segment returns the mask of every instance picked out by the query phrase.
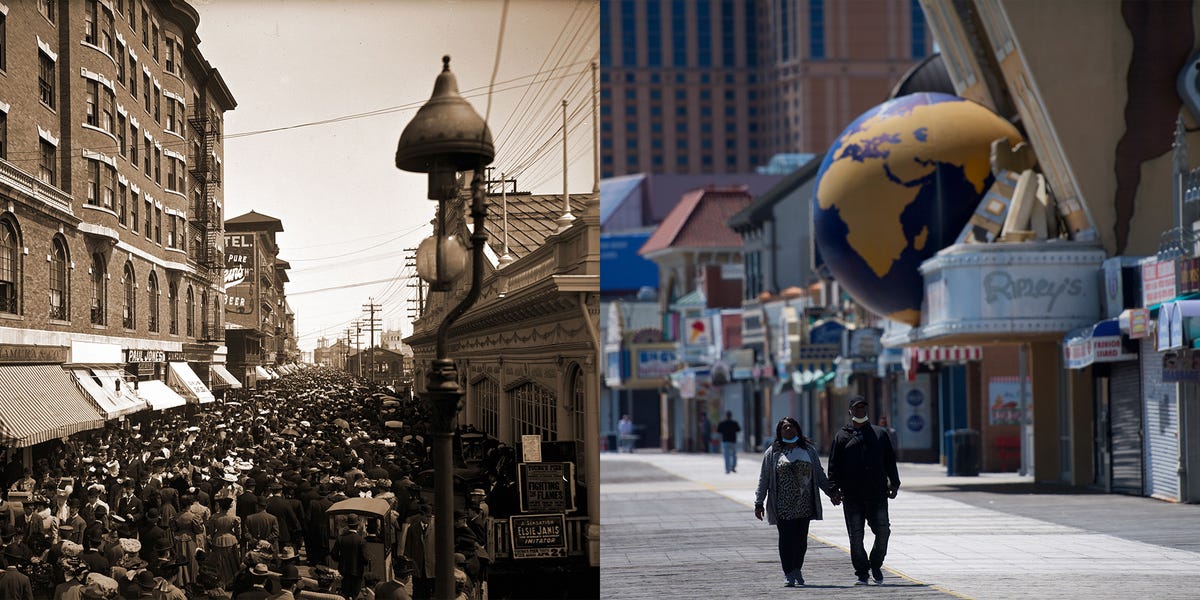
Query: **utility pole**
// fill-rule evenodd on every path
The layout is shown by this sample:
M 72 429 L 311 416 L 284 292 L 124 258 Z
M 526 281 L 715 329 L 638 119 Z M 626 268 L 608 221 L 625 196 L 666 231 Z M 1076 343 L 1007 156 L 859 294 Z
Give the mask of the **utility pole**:
M 351 339 L 351 329 L 347 328 L 345 332 L 345 337 L 346 343 L 344 353 L 343 370 L 349 372 L 349 363 L 348 365 L 350 343 Z
M 369 360 L 368 376 L 373 382 L 375 378 L 374 357 L 375 338 L 374 334 L 379 321 L 375 316 L 376 312 L 381 311 L 381 306 L 373 302 L 373 297 L 370 297 L 368 305 L 364 305 L 363 309 L 369 313 L 367 323 L 369 327 L 370 337 L 370 343 L 368 349 L 370 355 Z
M 422 279 L 416 275 L 416 248 L 409 248 L 404 249 L 405 255 L 405 269 L 412 269 L 412 278 L 415 279 L 415 283 L 406 284 L 410 288 L 416 288 L 417 292 L 415 296 L 408 301 L 412 304 L 408 307 L 410 322 L 415 321 L 423 315 L 424 311 L 424 300 L 425 296 L 424 283 Z
M 362 378 L 362 359 L 360 345 L 362 329 L 362 322 L 356 319 L 353 324 L 355 331 L 355 350 L 357 366 L 357 375 Z

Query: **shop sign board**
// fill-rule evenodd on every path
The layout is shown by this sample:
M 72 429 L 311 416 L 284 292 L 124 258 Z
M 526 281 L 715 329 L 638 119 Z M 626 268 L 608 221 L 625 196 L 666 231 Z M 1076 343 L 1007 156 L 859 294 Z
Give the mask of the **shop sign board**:
M 570 512 L 576 510 L 575 501 L 575 487 L 574 464 L 569 462 L 518 463 L 518 485 L 520 493 L 520 512 L 545 513 L 543 512 Z
M 0 345 L 0 363 L 64 363 L 68 361 L 69 347 L 25 345 Z
M 1096 322 L 1101 318 L 1103 250 L 1097 247 L 1030 242 L 1021 245 L 1021 251 L 1007 247 L 987 248 L 985 244 L 968 244 L 949 247 L 923 263 L 920 268 L 925 282 L 925 306 L 920 335 L 929 338 L 950 334 L 986 333 L 990 335 L 1017 334 L 1024 336 L 1042 332 L 1060 332 Z
M 914 381 L 897 381 L 897 395 L 898 401 L 896 405 L 897 419 L 895 425 L 899 447 L 905 449 L 926 449 L 932 447 L 933 438 L 932 429 L 933 423 L 931 411 L 932 400 L 930 375 L 926 373 L 916 374 Z
M 676 351 L 672 349 L 662 348 L 647 348 L 645 349 L 637 349 L 636 377 L 640 379 L 660 380 L 671 375 L 675 368 L 678 361 Z
M 1132 339 L 1140 339 L 1148 337 L 1150 334 L 1149 326 L 1150 320 L 1150 313 L 1148 309 L 1141 308 L 1123 310 L 1119 317 L 1119 323 L 1120 329 L 1124 332 Z
M 252 314 L 255 309 L 255 287 L 256 283 L 255 268 L 255 234 L 225 234 L 225 253 L 224 288 L 226 295 L 226 311 L 238 314 Z
M 139 349 L 125 349 L 125 363 L 158 363 L 167 362 L 167 353 L 161 350 Z
M 989 425 L 1018 425 L 1021 421 L 1020 396 L 1020 378 L 1012 376 L 998 376 L 989 378 L 988 389 Z M 1026 377 L 1025 383 L 1026 403 L 1026 414 L 1031 416 L 1033 403 L 1031 378 Z
M 1155 259 L 1149 259 L 1142 264 L 1143 306 L 1148 307 L 1168 301 L 1176 296 L 1176 277 L 1175 262 L 1171 260 L 1159 261 Z
M 1176 259 L 1176 295 L 1180 296 L 1193 293 L 1200 291 L 1200 258 L 1192 257 L 1180 257 Z
M 1167 352 L 1163 354 L 1162 363 L 1162 382 L 1167 383 L 1192 382 L 1200 382 L 1200 353 L 1188 351 L 1180 352 Z
M 509 519 L 512 555 L 514 559 L 566 557 L 566 535 L 565 516 L 561 514 L 512 515 Z

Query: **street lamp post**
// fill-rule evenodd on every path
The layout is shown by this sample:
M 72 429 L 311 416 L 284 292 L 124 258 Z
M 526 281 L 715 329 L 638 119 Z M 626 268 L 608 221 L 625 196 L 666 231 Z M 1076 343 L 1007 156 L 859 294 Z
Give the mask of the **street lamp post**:
M 455 597 L 453 550 L 453 471 L 451 423 L 459 410 L 464 393 L 459 384 L 455 362 L 446 356 L 446 339 L 450 327 L 479 297 L 483 274 L 484 248 L 488 238 L 484 228 L 487 210 L 483 184 L 483 168 L 492 162 L 495 154 L 491 135 L 486 123 L 459 94 L 455 77 L 449 68 L 450 56 L 445 56 L 430 100 L 421 107 L 400 136 L 394 163 L 401 170 L 428 174 L 428 198 L 439 202 L 434 236 L 421 243 L 417 258 L 419 275 L 430 284 L 431 291 L 449 291 L 454 280 L 465 266 L 466 254 L 460 242 L 446 232 L 446 202 L 457 198 L 459 191 L 458 173 L 468 171 L 473 174 L 471 184 L 471 214 L 473 225 L 471 236 L 471 282 L 466 296 L 445 315 L 436 332 L 436 351 L 426 382 L 426 390 L 420 395 L 431 411 L 433 418 L 434 494 L 436 578 L 435 598 L 449 600 Z

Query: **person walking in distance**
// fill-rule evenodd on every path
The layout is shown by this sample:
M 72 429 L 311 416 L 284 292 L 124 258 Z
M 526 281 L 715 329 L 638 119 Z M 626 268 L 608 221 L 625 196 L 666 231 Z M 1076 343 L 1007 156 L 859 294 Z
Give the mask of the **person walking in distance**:
M 624 414 L 618 424 L 618 448 L 628 453 L 633 453 L 635 440 L 634 435 L 634 425 L 632 420 L 628 414 Z
M 867 585 L 869 572 L 875 583 L 882 584 L 883 578 L 881 568 L 885 558 L 890 534 L 890 524 L 888 514 L 888 500 L 896 497 L 900 484 L 894 448 L 887 430 L 869 423 L 867 400 L 861 396 L 853 396 L 849 402 L 850 422 L 835 434 L 829 457 L 829 480 L 842 496 L 843 510 L 849 538 L 852 562 L 857 580 L 855 585 Z M 869 557 L 864 547 L 864 521 L 872 529 L 875 539 Z
M 736 472 L 737 456 L 737 435 L 741 429 L 737 421 L 733 419 L 731 410 L 725 413 L 725 419 L 718 424 L 717 429 L 722 438 L 722 449 L 725 465 L 725 474 Z
M 824 491 L 836 505 L 839 500 L 836 490 L 831 486 L 822 467 L 816 448 L 800 431 L 799 423 L 793 417 L 785 417 L 777 423 L 775 440 L 764 452 L 755 498 L 754 516 L 761 521 L 766 514 L 768 524 L 776 525 L 779 537 L 778 545 L 781 564 L 786 578 L 786 587 L 804 586 L 802 569 L 807 547 L 808 533 L 811 519 L 822 520 L 822 505 L 817 489 Z

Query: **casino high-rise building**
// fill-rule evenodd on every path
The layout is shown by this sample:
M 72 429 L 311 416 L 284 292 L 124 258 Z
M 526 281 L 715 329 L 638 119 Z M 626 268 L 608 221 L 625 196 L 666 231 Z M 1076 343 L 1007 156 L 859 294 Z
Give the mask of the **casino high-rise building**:
M 603 178 L 635 173 L 702 174 L 751 172 L 779 153 L 824 153 L 845 124 L 886 98 L 890 89 L 911 66 L 932 54 L 933 43 L 918 0 L 601 0 L 601 171 Z

